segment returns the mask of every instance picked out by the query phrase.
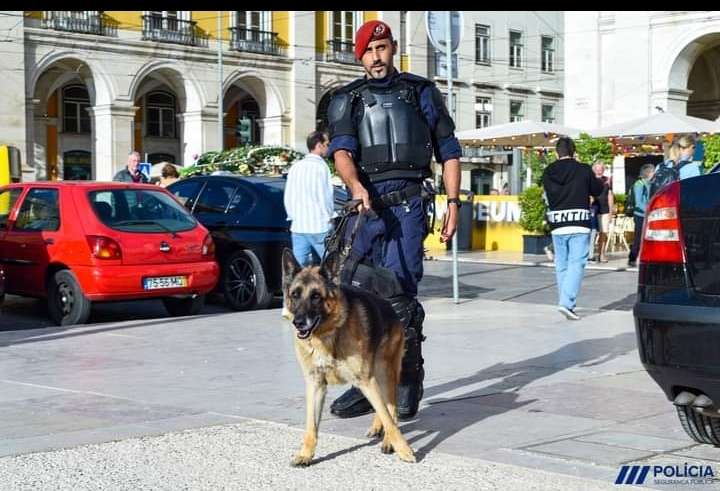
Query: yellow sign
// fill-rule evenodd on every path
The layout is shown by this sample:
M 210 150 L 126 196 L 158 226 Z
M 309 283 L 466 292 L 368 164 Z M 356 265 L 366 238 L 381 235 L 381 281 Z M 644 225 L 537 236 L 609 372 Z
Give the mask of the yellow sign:
M 6 145 L 0 145 L 0 186 L 8 184 L 11 182 L 10 173 L 10 156 L 9 147 Z
M 518 196 L 510 195 L 482 195 L 473 197 L 472 216 L 471 249 L 475 250 L 523 252 L 523 229 L 519 226 L 520 210 Z M 434 251 L 446 250 L 447 246 L 440 242 L 440 233 L 444 216 L 447 209 L 446 195 L 438 195 L 436 199 L 436 206 L 437 214 L 434 233 L 429 235 L 424 242 L 425 248 Z M 461 229 L 462 225 L 460 222 L 458 234 L 468 233 Z M 465 198 L 461 196 L 463 207 L 468 206 Z

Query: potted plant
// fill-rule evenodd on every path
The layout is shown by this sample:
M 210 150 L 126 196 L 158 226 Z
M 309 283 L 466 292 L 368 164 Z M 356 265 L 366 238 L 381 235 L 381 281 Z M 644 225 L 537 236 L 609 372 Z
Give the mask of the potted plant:
M 522 192 L 519 197 L 519 204 L 521 211 L 519 225 L 529 234 L 523 234 L 523 253 L 528 254 L 544 254 L 544 248 L 551 243 L 551 237 L 548 232 L 549 230 L 546 221 L 546 206 L 543 195 L 543 189 L 539 186 L 533 185 Z

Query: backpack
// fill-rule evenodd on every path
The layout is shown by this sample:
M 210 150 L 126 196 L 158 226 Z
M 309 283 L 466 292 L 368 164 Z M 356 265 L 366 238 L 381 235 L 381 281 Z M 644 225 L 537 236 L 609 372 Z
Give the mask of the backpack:
M 686 162 L 682 162 L 678 165 L 671 161 L 668 161 L 658 165 L 654 175 L 649 184 L 649 199 L 653 197 L 656 193 L 659 190 L 666 185 L 679 180 L 679 170 Z M 671 166 L 667 164 L 671 162 Z
M 634 210 L 636 205 L 635 194 L 635 185 L 637 182 L 636 180 L 631 186 L 628 194 L 626 198 L 624 209 L 625 216 L 630 217 L 634 216 Z

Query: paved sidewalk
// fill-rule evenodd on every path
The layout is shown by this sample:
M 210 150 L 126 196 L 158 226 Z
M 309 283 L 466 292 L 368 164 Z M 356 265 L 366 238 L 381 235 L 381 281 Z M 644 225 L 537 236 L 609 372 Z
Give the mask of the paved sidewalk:
M 492 251 L 458 251 L 458 261 L 463 262 L 485 264 L 510 265 L 535 266 L 546 267 L 554 267 L 554 262 L 549 260 L 546 255 L 525 254 L 518 252 Z M 589 261 L 586 267 L 589 270 L 612 271 L 638 271 L 638 267 L 629 267 L 627 263 L 627 252 L 612 252 L 608 254 L 608 263 L 602 263 Z M 452 251 L 430 251 L 426 253 L 427 259 L 441 261 L 452 261 Z
M 351 438 L 325 433 L 320 433 L 318 462 L 307 469 L 289 467 L 289 447 L 299 447 L 303 431 L 286 425 L 239 418 L 240 423 L 166 434 L 161 436 L 137 438 L 52 452 L 0 459 L 0 490 L 34 489 L 77 490 L 198 489 L 307 489 L 316 490 L 361 489 L 416 490 L 420 489 L 537 490 L 613 490 L 612 483 L 569 477 L 560 474 L 435 452 L 416 464 L 403 463 L 393 455 L 380 454 L 379 440 Z
M 638 362 L 631 311 L 585 308 L 581 322 L 567 321 L 550 305 L 465 297 L 458 306 L 448 298 L 428 298 L 425 353 L 427 372 L 425 396 L 417 419 L 400 425 L 420 459 L 419 473 L 448 456 L 472 459 L 484 470 L 488 461 L 592 480 L 587 486 L 614 482 L 621 465 L 652 463 L 682 466 L 684 462 L 709 463 L 720 469 L 720 451 L 694 443 L 683 432 L 672 407 Z M 278 423 L 299 430 L 304 426 L 304 384 L 293 353 L 294 329 L 280 318 L 280 309 L 209 315 L 178 319 L 146 319 L 63 329 L 54 328 L 0 332 L 0 456 L 12 456 L 225 424 L 237 424 L 239 417 Z M 373 446 L 366 448 L 359 443 L 371 421 L 371 415 L 349 420 L 335 419 L 326 409 L 343 388 L 330 389 L 321 428 L 324 433 L 351 438 L 320 445 L 317 464 L 308 470 L 315 476 L 333 475 L 329 468 L 342 469 L 349 487 L 371 487 L 355 479 L 366 465 L 380 470 L 397 464 Z M 269 429 L 265 434 L 277 450 L 256 470 L 259 483 L 274 483 L 275 461 L 286 464 L 299 444 L 297 431 L 275 436 Z M 146 458 L 143 448 L 165 440 L 144 441 L 133 454 L 134 443 L 97 449 L 104 455 L 116 454 L 136 466 Z M 77 472 L 113 474 L 111 459 L 93 463 L 78 457 Z M 223 428 L 197 433 L 199 448 L 225 445 Z M 45 457 L 2 460 L 7 472 L 23 474 L 25 466 L 41 465 Z M 170 459 L 178 446 L 172 435 L 156 449 Z M 334 480 L 318 486 L 332 488 Z M 129 455 L 117 453 L 127 447 Z M 224 468 L 230 475 L 238 469 Z

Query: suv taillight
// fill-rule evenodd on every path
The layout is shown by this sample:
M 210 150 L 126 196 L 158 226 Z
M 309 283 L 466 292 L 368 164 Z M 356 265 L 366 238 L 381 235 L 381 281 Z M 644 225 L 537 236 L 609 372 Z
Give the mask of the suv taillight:
M 643 238 L 639 258 L 642 263 L 685 263 L 685 257 L 679 215 L 679 207 L 680 187 L 679 182 L 674 182 L 652 198 L 648 205 L 643 231 Z
M 121 259 L 122 257 L 121 249 L 118 243 L 114 240 L 107 237 L 91 235 L 86 237 L 89 246 L 93 257 L 101 259 Z
M 202 245 L 202 256 L 208 256 L 212 257 L 215 253 L 215 245 L 213 239 L 209 233 L 205 238 Z

